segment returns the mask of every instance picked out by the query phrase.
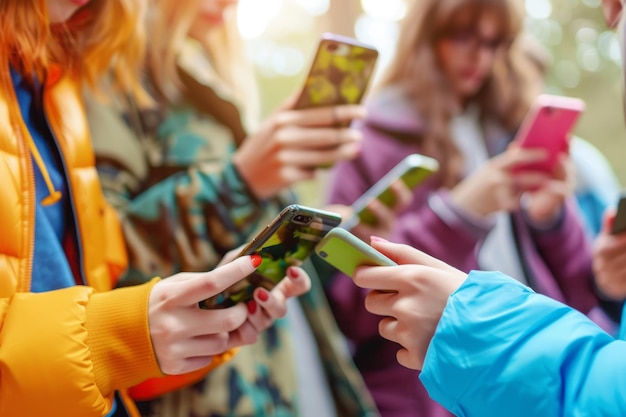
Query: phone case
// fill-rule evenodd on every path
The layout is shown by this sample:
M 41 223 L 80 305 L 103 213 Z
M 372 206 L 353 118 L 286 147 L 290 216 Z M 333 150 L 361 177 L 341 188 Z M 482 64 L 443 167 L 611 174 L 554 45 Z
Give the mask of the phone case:
M 611 230 L 611 234 L 617 234 L 621 233 L 626 232 L 626 191 L 622 191 L 618 204 L 616 213 L 614 221 Z
M 262 263 L 254 272 L 243 280 L 233 285 L 223 292 L 200 303 L 200 307 L 206 309 L 225 308 L 251 299 L 254 289 L 260 286 L 270 290 L 281 280 L 285 277 L 287 268 L 291 266 L 299 266 L 313 251 L 317 243 L 333 228 L 341 222 L 341 218 L 338 214 L 326 211 L 298 205 L 289 205 L 277 217 L 242 250 L 240 256 L 259 254 L 262 258 Z
M 319 243 L 315 249 L 316 254 L 325 261 L 348 276 L 353 277 L 356 267 L 365 265 L 392 266 L 397 264 L 395 262 L 355 236 L 343 228 L 337 227 L 330 231 Z
M 568 153 L 569 137 L 580 115 L 584 111 L 585 105 L 581 99 L 576 98 L 543 94 L 538 97 L 521 126 L 515 140 L 521 147 L 532 148 L 541 147 L 548 150 L 548 158 L 540 163 L 528 164 L 517 168 L 524 170 L 537 170 L 551 173 L 554 169 L 560 153 Z
M 379 54 L 376 49 L 355 39 L 334 34 L 326 33 L 321 36 L 318 48 L 300 95 L 295 106 L 296 109 L 319 107 L 343 104 L 356 104 L 360 102 L 367 88 Z
M 382 203 L 388 207 L 393 207 L 395 203 L 394 195 L 390 187 L 397 179 L 401 179 L 409 189 L 413 189 L 439 169 L 439 163 L 435 159 L 419 154 L 411 154 L 406 157 L 393 168 L 355 201 L 352 205 L 353 210 L 355 214 L 344 222 L 341 226 L 346 229 L 350 229 L 361 223 L 372 226 L 376 224 L 376 218 L 372 212 L 367 209 L 367 206 L 372 200 L 377 199 Z

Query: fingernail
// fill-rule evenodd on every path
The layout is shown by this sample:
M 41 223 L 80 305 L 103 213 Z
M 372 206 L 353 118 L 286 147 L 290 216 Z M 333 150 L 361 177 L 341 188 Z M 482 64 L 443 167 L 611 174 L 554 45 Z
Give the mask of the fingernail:
M 288 268 L 287 273 L 289 277 L 293 279 L 297 279 L 299 276 L 298 272 L 293 268 Z
M 385 239 L 377 236 L 372 235 L 370 238 L 371 242 L 378 242 L 383 243 L 387 243 L 389 242 Z
M 251 257 L 251 262 L 254 268 L 256 268 L 261 265 L 262 261 L 262 257 L 258 254 L 252 254 Z
M 269 296 L 268 292 L 266 290 L 262 289 L 260 289 L 257 295 L 259 300 L 264 302 L 268 300 Z
M 253 314 L 256 312 L 257 308 L 257 304 L 255 300 L 249 300 L 247 303 L 247 307 L 249 314 Z

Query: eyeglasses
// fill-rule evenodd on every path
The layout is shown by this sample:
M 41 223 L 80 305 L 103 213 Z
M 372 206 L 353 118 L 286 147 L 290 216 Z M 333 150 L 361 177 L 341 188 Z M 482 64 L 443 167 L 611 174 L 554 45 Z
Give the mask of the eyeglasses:
M 512 39 L 505 37 L 484 38 L 477 33 L 472 31 L 458 31 L 445 36 L 445 38 L 453 42 L 454 46 L 463 52 L 475 54 L 481 50 L 485 50 L 493 54 L 494 54 L 508 47 L 511 43 Z

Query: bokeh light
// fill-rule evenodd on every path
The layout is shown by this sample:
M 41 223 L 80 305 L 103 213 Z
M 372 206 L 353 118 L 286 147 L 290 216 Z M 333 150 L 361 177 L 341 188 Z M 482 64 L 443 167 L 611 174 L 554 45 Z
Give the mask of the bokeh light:
M 536 19 L 546 19 L 550 17 L 552 13 L 552 3 L 548 0 L 526 0 L 525 5 L 526 12 L 529 17 Z
M 398 21 L 404 17 L 406 13 L 406 4 L 404 0 L 361 0 L 361 4 L 364 12 L 368 15 L 374 17 L 387 20 Z
M 265 0 L 261 1 L 255 0 L 240 0 L 238 4 L 238 28 L 241 35 L 244 39 L 251 39 L 259 37 L 265 32 L 270 21 L 279 14 L 283 6 L 284 0 Z

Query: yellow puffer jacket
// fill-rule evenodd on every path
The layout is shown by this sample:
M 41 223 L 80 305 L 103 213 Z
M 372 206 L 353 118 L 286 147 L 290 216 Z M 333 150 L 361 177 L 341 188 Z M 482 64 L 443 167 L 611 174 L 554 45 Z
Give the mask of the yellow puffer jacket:
M 44 106 L 49 124 L 57 139 L 66 167 L 82 252 L 82 271 L 87 285 L 43 293 L 30 293 L 34 240 L 35 186 L 33 169 L 28 149 L 29 133 L 21 118 L 16 97 L 9 77 L 4 77 L 0 87 L 0 226 L 0 416 L 7 417 L 74 417 L 105 416 L 110 410 L 115 390 L 132 386 L 148 378 L 162 376 L 153 351 L 148 328 L 147 307 L 149 293 L 156 280 L 144 285 L 110 291 L 117 275 L 126 265 L 125 248 L 117 219 L 103 198 L 97 176 L 84 111 L 76 83 L 64 76 L 50 76 L 44 90 Z M 138 414 L 130 402 L 126 401 L 132 416 Z M 228 354 L 214 360 L 214 365 L 228 358 Z

